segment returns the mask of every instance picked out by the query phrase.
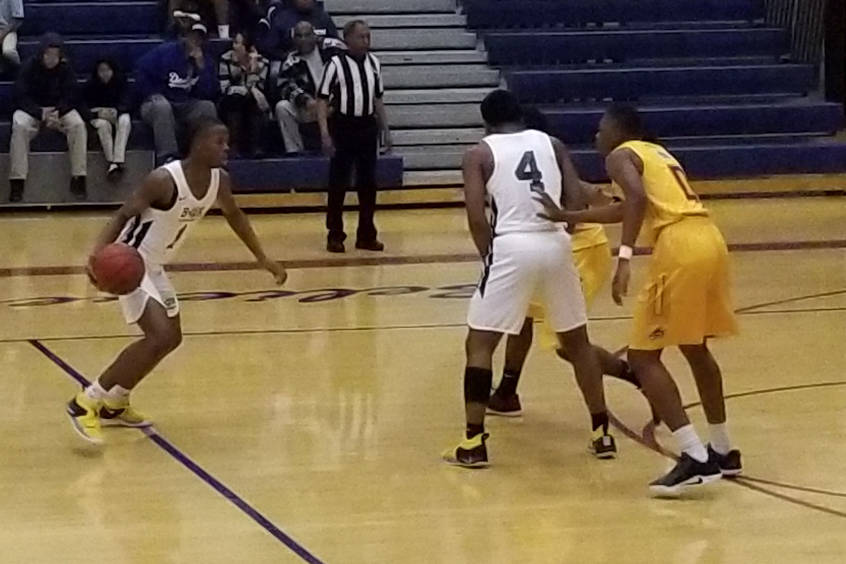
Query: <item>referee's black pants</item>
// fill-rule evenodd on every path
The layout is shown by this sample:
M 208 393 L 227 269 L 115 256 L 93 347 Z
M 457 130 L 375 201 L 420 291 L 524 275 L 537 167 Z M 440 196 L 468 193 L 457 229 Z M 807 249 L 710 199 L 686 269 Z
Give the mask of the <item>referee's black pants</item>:
M 330 162 L 328 209 L 326 223 L 329 241 L 343 241 L 346 237 L 344 230 L 342 213 L 346 191 L 350 183 L 353 166 L 355 166 L 356 176 L 355 188 L 357 189 L 359 204 L 359 220 L 356 241 L 369 242 L 376 240 L 377 231 L 373 221 L 376 202 L 376 171 L 379 130 L 375 117 L 350 117 L 338 114 L 330 122 L 330 131 L 336 151 Z

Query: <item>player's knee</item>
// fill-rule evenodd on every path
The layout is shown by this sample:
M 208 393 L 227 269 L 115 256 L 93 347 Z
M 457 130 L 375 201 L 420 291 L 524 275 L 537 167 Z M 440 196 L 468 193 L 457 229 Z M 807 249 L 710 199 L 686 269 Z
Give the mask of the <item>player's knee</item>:
M 629 350 L 627 354 L 627 359 L 630 366 L 635 373 L 642 374 L 644 370 L 657 362 L 660 362 L 660 356 L 655 354 L 655 351 Z
M 169 354 L 178 348 L 182 342 L 182 335 L 181 331 L 174 329 L 166 329 L 157 333 L 149 339 L 156 355 L 160 357 L 163 357 Z
M 585 325 L 564 333 L 559 333 L 559 349 L 565 351 L 568 356 L 567 360 L 574 358 L 578 358 L 580 355 L 585 354 L 589 351 L 591 346 L 587 334 Z
M 555 351 L 558 357 L 563 360 L 567 362 L 572 362 L 572 357 L 565 347 L 559 346 Z

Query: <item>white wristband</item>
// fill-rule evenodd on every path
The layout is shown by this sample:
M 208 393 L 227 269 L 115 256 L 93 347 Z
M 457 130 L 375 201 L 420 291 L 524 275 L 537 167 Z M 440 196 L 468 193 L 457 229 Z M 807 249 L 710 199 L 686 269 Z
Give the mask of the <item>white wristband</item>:
M 618 259 L 629 260 L 633 257 L 633 250 L 631 246 L 625 245 L 620 245 L 618 253 Z

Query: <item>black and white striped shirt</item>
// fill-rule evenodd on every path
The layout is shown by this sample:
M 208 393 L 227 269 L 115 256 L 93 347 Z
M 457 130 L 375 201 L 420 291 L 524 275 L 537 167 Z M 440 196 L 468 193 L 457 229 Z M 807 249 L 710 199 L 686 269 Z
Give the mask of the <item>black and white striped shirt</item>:
M 318 93 L 319 98 L 332 99 L 337 110 L 340 114 L 351 117 L 365 117 L 372 116 L 375 112 L 375 100 L 383 98 L 384 90 L 380 63 L 376 57 L 368 53 L 360 62 L 345 52 L 332 57 L 326 64 L 324 74 Z

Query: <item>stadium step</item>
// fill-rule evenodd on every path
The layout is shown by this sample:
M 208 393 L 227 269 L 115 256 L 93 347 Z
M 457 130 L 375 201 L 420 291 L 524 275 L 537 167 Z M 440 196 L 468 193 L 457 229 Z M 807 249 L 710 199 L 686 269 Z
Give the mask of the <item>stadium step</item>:
M 788 35 L 785 30 L 777 28 L 717 30 L 602 30 L 555 32 L 489 33 L 484 35 L 484 42 L 489 54 L 490 63 L 496 65 L 534 65 L 561 64 L 591 60 L 611 60 L 622 62 L 634 59 L 650 59 L 707 57 L 737 57 L 766 55 L 776 57 L 789 53 Z
M 487 87 L 479 88 L 444 88 L 436 90 L 413 89 L 393 89 L 386 91 L 385 100 L 387 105 L 418 105 L 418 111 L 425 111 L 425 108 L 419 107 L 434 104 L 465 104 L 469 103 L 478 105 L 491 89 Z
M 473 104 L 442 104 L 420 105 L 387 105 L 388 120 L 394 128 L 421 128 L 478 127 L 483 125 L 478 103 Z
M 841 104 L 798 100 L 774 104 L 709 105 L 664 107 L 644 106 L 639 109 L 645 124 L 651 134 L 663 138 L 670 137 L 782 134 L 833 134 L 844 124 L 843 109 Z M 542 108 L 548 120 L 550 132 L 568 143 L 591 143 L 605 107 L 583 108 Z
M 485 133 L 484 128 L 444 128 L 440 129 L 404 129 L 393 132 L 393 142 L 395 147 L 406 146 L 439 145 L 475 143 L 484 137 Z
M 464 29 L 466 25 L 466 16 L 453 13 L 451 14 L 418 14 L 410 15 L 406 14 L 396 15 L 368 14 L 365 18 L 371 29 L 396 28 L 459 28 Z M 345 15 L 337 16 L 333 15 L 333 19 L 338 27 L 342 28 L 348 21 L 355 19 L 362 19 L 360 15 Z
M 414 50 L 475 49 L 478 42 L 477 36 L 460 29 L 445 28 L 417 29 L 391 28 L 393 29 L 373 29 L 372 34 L 372 46 L 374 50 Z
M 506 72 L 505 77 L 510 87 L 518 97 L 527 102 L 547 102 L 578 99 L 636 99 L 642 97 L 700 95 L 733 95 L 778 93 L 803 95 L 816 87 L 816 74 L 812 65 L 783 64 L 718 67 L 616 68 L 612 69 L 568 70 L 538 70 Z
M 333 15 L 361 14 L 407 14 L 430 13 L 456 13 L 456 7 L 455 0 L 332 0 L 330 10 Z
M 436 51 L 373 51 L 379 58 L 383 66 L 396 65 L 414 65 L 465 64 L 473 63 L 483 65 L 487 64 L 487 54 L 480 50 L 440 50 Z
M 489 0 L 464 0 L 462 4 L 464 13 L 468 15 L 468 25 L 472 28 L 542 27 L 558 24 L 577 26 L 601 22 L 642 22 L 711 20 L 748 21 L 763 18 L 763 3 L 756 0 L 688 0 L 673 2 L 658 0 L 615 0 L 599 2 L 595 0 L 571 0 L 564 2 L 553 0 L 504 0 L 493 2 Z
M 440 66 L 418 65 L 409 65 L 405 66 L 392 66 L 383 68 L 383 76 L 386 89 L 399 88 L 428 88 L 486 86 L 496 86 L 499 82 L 499 71 L 490 69 L 483 65 L 444 65 Z

